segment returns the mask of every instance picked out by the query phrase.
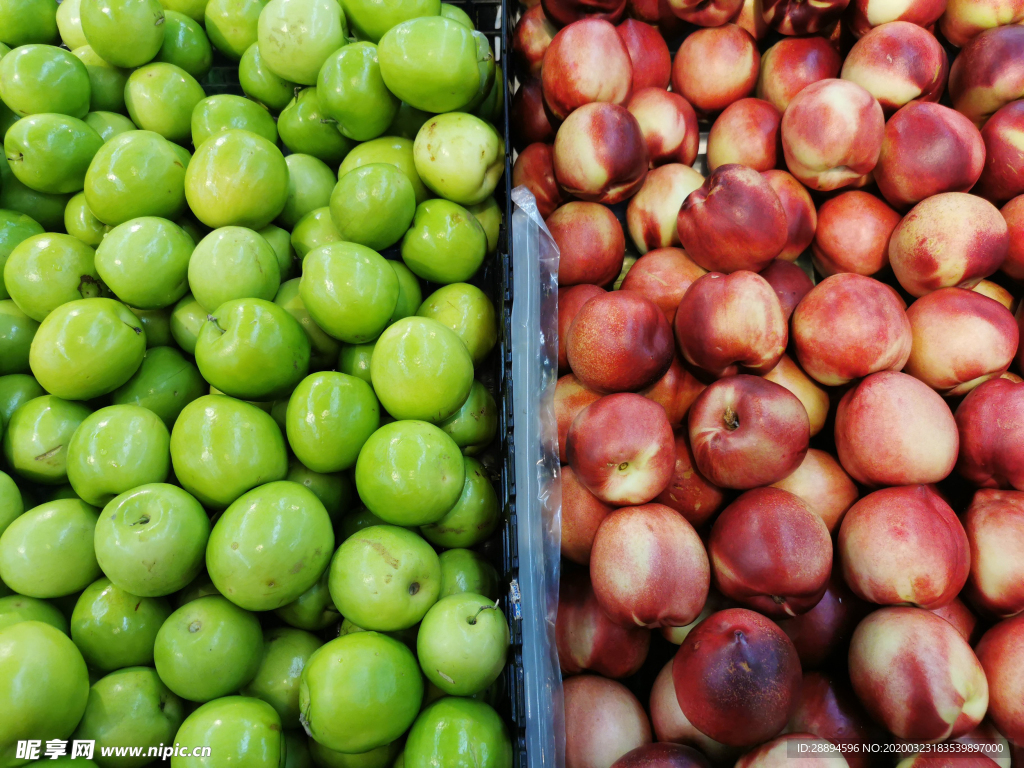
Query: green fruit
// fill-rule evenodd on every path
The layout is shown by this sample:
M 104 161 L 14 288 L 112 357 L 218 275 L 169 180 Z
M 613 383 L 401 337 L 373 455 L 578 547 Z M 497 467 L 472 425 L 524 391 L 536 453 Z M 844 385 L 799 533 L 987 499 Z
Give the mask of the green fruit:
M 260 56 L 258 44 L 254 42 L 246 50 L 240 59 L 238 73 L 240 85 L 247 96 L 275 112 L 283 110 L 294 97 L 296 84 L 279 77 L 268 69 Z
M 432 547 L 416 533 L 396 526 L 380 525 L 366 528 L 343 541 L 331 562 L 329 587 L 332 599 L 342 615 L 368 630 L 391 631 L 409 628 L 418 623 L 437 599 L 440 587 L 440 566 L 438 558 Z
M 400 101 L 388 90 L 381 76 L 376 45 L 370 42 L 356 42 L 340 48 L 328 57 L 319 72 L 317 80 L 317 95 L 323 114 L 337 121 L 339 130 L 346 136 L 357 141 L 365 141 L 378 137 L 388 128 L 398 109 Z
M 26 238 L 11 250 L 4 268 L 4 282 L 11 297 L 21 310 L 34 320 L 41 322 L 56 308 L 69 302 L 100 295 L 101 285 L 94 263 L 94 251 L 76 238 L 61 234 L 42 234 Z
M 188 700 L 202 702 L 228 695 L 250 681 L 259 667 L 263 644 L 262 631 L 255 615 L 238 607 L 223 597 L 207 596 L 188 602 L 169 616 L 157 633 L 154 649 L 155 665 L 161 679 L 174 693 Z
M 170 430 L 178 415 L 186 405 L 206 393 L 207 386 L 195 365 L 184 358 L 179 351 L 168 346 L 160 346 L 148 349 L 137 372 L 123 385 L 112 393 L 111 402 L 116 405 L 129 404 L 142 406 L 156 414 Z
M 313 768 L 314 764 L 310 753 L 309 740 L 304 732 L 300 731 L 285 731 L 284 735 L 285 747 L 285 758 L 280 768 Z
M 391 125 L 386 132 L 387 136 L 400 137 L 410 140 L 414 140 L 420 128 L 432 115 L 409 105 L 402 101 Z
M 501 124 L 504 111 L 504 100 L 505 96 L 504 85 L 504 75 L 503 68 L 496 64 L 494 81 L 488 94 L 472 112 L 476 116 L 483 120 L 496 126 Z
M 496 437 L 498 424 L 498 408 L 493 396 L 479 381 L 474 381 L 469 395 L 466 401 L 458 411 L 447 419 L 439 423 L 439 427 L 451 437 L 467 456 L 475 455 L 488 446 Z
M 461 496 L 453 508 L 439 521 L 421 527 L 421 533 L 429 541 L 438 546 L 446 548 L 475 546 L 489 538 L 501 522 L 501 508 L 495 491 L 481 464 L 468 456 L 465 460 L 465 483 Z
M 80 0 L 65 0 L 58 5 L 56 16 L 56 21 L 61 39 L 65 46 L 72 51 L 77 48 L 86 45 L 87 43 L 81 24 L 80 5 Z
M 62 225 L 63 212 L 71 195 L 54 195 L 38 192 L 25 186 L 10 172 L 5 158 L 0 157 L 0 208 L 24 214 L 37 221 L 45 230 L 58 231 Z
M 200 23 L 186 14 L 171 10 L 165 10 L 164 40 L 155 60 L 175 65 L 197 80 L 203 79 L 210 71 L 213 61 L 213 54 L 210 42 Z
M 499 576 L 494 566 L 478 553 L 467 549 L 451 549 L 442 553 L 439 557 L 441 569 L 441 583 L 440 598 L 467 592 L 484 596 L 491 600 L 497 599 L 501 589 Z
M 476 286 L 465 283 L 453 283 L 438 289 L 422 303 L 417 312 L 418 316 L 434 319 L 457 334 L 466 345 L 473 359 L 474 364 L 478 365 L 486 358 L 497 342 L 497 320 L 494 306 L 490 299 Z
M 455 696 L 469 696 L 482 692 L 496 681 L 504 667 L 510 638 L 508 624 L 499 607 L 484 596 L 467 593 L 441 598 L 425 615 L 417 636 L 417 654 L 424 673 L 431 682 L 447 694 Z
M 184 718 L 184 703 L 166 687 L 152 668 L 139 666 L 117 670 L 95 682 L 90 689 L 85 712 L 74 734 L 75 739 L 95 741 L 95 754 L 105 766 L 135 768 L 148 764 L 152 760 L 145 754 L 149 749 L 171 743 Z M 101 756 L 101 749 L 127 745 L 143 746 L 142 756 Z
M 57 113 L 83 119 L 89 110 L 90 89 L 89 78 L 85 65 L 69 51 L 50 45 L 28 44 L 15 48 L 0 60 L 0 98 L 17 115 L 22 117 L 42 113 Z M 0 23 L 3 15 L 3 5 L 0 5 Z
M 80 500 L 62 499 L 49 502 L 29 510 L 13 521 L 0 538 L 0 579 L 19 594 L 39 598 L 59 597 L 80 591 L 101 575 L 91 543 L 98 514 L 97 510 Z
M 78 239 L 86 245 L 94 248 L 100 244 L 111 228 L 101 222 L 94 216 L 89 208 L 85 198 L 84 192 L 80 192 L 70 199 L 65 209 L 64 222 L 68 234 Z
M 217 768 L 228 765 L 249 768 L 280 768 L 284 762 L 284 741 L 280 719 L 273 707 L 258 699 L 239 696 L 228 696 L 203 705 L 188 716 L 175 737 L 175 743 L 210 746 L 207 757 L 185 757 L 176 755 L 171 758 L 170 768 Z
M 309 253 L 303 263 L 303 274 L 300 284 L 300 295 L 313 320 L 330 335 L 341 341 L 349 343 L 364 343 L 377 337 L 388 323 L 398 301 L 399 287 L 397 275 L 385 259 L 372 249 L 353 243 L 331 243 Z
M 202 597 L 213 595 L 219 596 L 219 593 L 207 574 L 203 571 L 186 587 L 180 591 L 175 596 L 175 606 L 179 608 L 187 603 Z
M 200 223 L 190 215 L 186 215 L 177 219 L 176 223 L 192 237 L 193 241 L 197 243 L 212 231 Z
M 300 728 L 299 692 L 301 673 L 308 660 L 317 649 L 323 645 L 323 641 L 308 632 L 291 628 L 275 628 L 264 633 L 263 657 L 255 677 L 241 692 L 246 695 L 261 699 L 274 707 L 281 719 L 282 726 L 288 728 Z
M 161 4 L 165 10 L 165 15 L 167 11 L 174 11 L 185 15 L 201 24 L 204 23 L 207 0 L 160 0 Z
M 85 122 L 95 129 L 106 142 L 118 135 L 135 129 L 134 123 L 128 118 L 120 114 L 112 112 L 98 111 L 100 112 L 91 112 L 85 117 Z
M 283 479 L 287 472 L 287 456 L 283 437 L 277 425 L 269 415 L 252 405 L 221 395 L 206 395 L 184 407 L 175 424 L 171 436 L 171 453 L 174 472 L 181 485 L 208 508 L 223 509 L 248 490 L 264 483 Z
M 139 368 L 146 349 L 145 334 L 136 316 L 120 302 L 104 298 L 76 300 L 60 306 L 47 316 L 38 329 L 30 353 L 30 365 L 37 380 L 48 392 L 68 400 L 88 400 L 113 391 L 125 383 Z
M 468 281 L 478 270 L 483 262 L 487 248 L 486 234 L 477 219 L 461 205 L 444 199 L 433 199 L 421 203 L 416 209 L 412 225 L 403 237 L 401 251 L 403 261 L 417 275 L 428 281 L 445 284 Z
M 345 16 L 339 4 L 331 0 L 270 0 L 259 17 L 257 38 L 263 58 L 269 68 L 280 77 L 299 84 L 314 85 L 317 81 L 317 75 L 328 56 L 346 43 L 347 31 Z
M 492 125 L 473 115 L 458 112 L 432 117 L 421 129 L 416 138 L 414 152 L 417 171 L 426 186 L 440 196 L 463 205 L 472 205 L 483 202 L 492 194 L 504 170 L 505 154 L 504 142 Z
M 273 118 L 266 109 L 248 99 L 236 95 L 222 94 L 205 98 L 197 104 L 191 116 L 191 135 L 194 146 L 198 147 L 210 137 L 231 129 L 239 129 L 246 130 L 261 136 L 275 144 L 277 140 L 277 131 Z
M 234 129 L 217 134 L 198 148 L 187 170 L 185 181 L 186 196 L 190 207 L 200 221 L 213 228 L 235 225 L 261 229 L 279 215 L 287 199 L 288 183 L 288 167 L 279 149 L 267 139 L 248 131 Z
M 412 184 L 402 171 L 390 163 L 375 163 L 358 167 L 340 178 L 329 197 L 332 220 L 344 240 L 357 243 L 379 251 L 398 242 L 411 223 L 416 209 L 415 194 Z
M 144 216 L 154 216 L 175 220 L 185 208 L 184 184 L 186 163 L 171 143 L 158 134 L 150 131 L 131 131 L 116 136 L 105 143 L 95 156 L 85 178 L 85 192 L 88 205 L 98 219 L 113 226 Z
M 0 375 L 29 372 L 29 350 L 39 324 L 21 311 L 12 300 L 0 300 Z
M 133 121 L 141 129 L 155 132 L 172 142 L 185 142 L 191 137 L 191 118 L 193 110 L 205 96 L 203 88 L 194 77 L 182 68 L 170 63 L 159 62 L 146 65 L 136 70 L 129 76 L 125 91 L 125 100 L 128 111 Z
M 337 531 L 339 541 L 345 540 L 365 529 L 374 526 L 388 525 L 387 523 L 364 507 L 363 507 L 344 516 L 339 523 Z
M 333 523 L 337 523 L 341 518 L 351 510 L 355 501 L 355 493 L 354 484 L 349 473 L 344 472 L 330 473 L 318 473 L 306 467 L 294 458 L 289 464 L 289 469 L 286 479 L 304 486 L 308 489 L 321 501 Z
M 88 671 L 80 653 L 66 634 L 48 624 L 35 621 L 25 621 L 0 630 L 0 704 L 6 716 L 0 721 L 0 764 L 11 766 L 24 764 L 25 760 L 15 759 L 17 742 L 21 740 L 68 739 L 84 713 L 89 693 Z M 0 9 L 0 23 L 4 19 Z
M 25 507 L 21 492 L 13 479 L 6 473 L 0 471 L 0 536 L 10 523 L 24 512 Z
M 473 31 L 459 23 L 440 16 L 430 16 L 406 21 L 390 29 L 379 41 L 379 56 L 381 73 L 388 89 L 400 99 L 419 109 L 430 112 L 447 112 L 463 108 L 476 96 L 481 86 L 481 75 L 479 65 L 481 58 Z
M 22 405 L 30 400 L 41 397 L 46 394 L 30 374 L 11 374 L 0 377 L 0 418 L 10 427 L 13 413 Z M 86 416 L 90 412 L 86 408 L 85 412 Z
M 0 210 L 0 299 L 10 298 L 9 294 L 4 286 L 3 269 L 11 253 L 16 246 L 28 238 L 39 234 L 43 234 L 44 230 L 39 224 L 28 216 L 15 211 L 5 210 Z
M 301 677 L 300 706 L 308 733 L 318 742 L 329 749 L 349 753 L 365 752 L 393 742 L 403 734 L 418 713 L 423 693 L 422 677 L 413 654 L 404 644 L 375 632 L 364 632 L 336 638 L 319 648 L 307 662 Z
M 276 610 L 275 614 L 289 625 L 310 631 L 319 631 L 338 623 L 340 616 L 331 598 L 329 590 L 329 567 L 321 575 L 316 583 L 294 601 Z
M 314 740 L 310 740 L 309 745 L 316 765 L 326 768 L 390 768 L 395 757 L 401 747 L 401 741 L 398 740 L 365 752 L 352 754 L 340 752 L 328 749 Z
M 352 345 L 341 345 L 337 367 L 338 371 L 361 379 L 369 383 L 371 382 L 370 369 L 370 363 L 375 345 L 375 341 L 366 344 Z
M 475 26 L 467 13 L 459 7 L 451 4 L 442 2 L 440 8 L 440 15 L 453 21 L 455 21 L 472 30 Z
M 0 630 L 17 623 L 28 621 L 38 621 L 51 625 L 65 634 L 69 633 L 68 621 L 58 608 L 51 603 L 35 598 L 18 595 L 12 595 L 0 598 Z
M 382 633 L 414 649 L 419 624 L 403 630 Z M 355 633 L 371 631 L 357 625 L 347 618 L 342 621 L 341 626 L 338 631 L 338 636 L 342 636 Z
M 100 57 L 115 66 L 125 68 L 139 67 L 152 60 L 160 50 L 164 39 L 164 11 L 158 0 L 81 0 L 81 18 L 83 31 L 89 44 Z
M 130 593 L 144 597 L 158 597 L 168 595 L 188 585 L 202 569 L 211 524 L 201 505 L 189 494 L 176 486 L 162 483 L 154 483 L 136 487 L 119 495 L 105 507 L 96 525 L 94 541 L 97 560 L 102 570 L 116 586 Z
M 391 318 L 392 323 L 404 318 L 415 315 L 417 310 L 422 302 L 422 292 L 419 280 L 403 263 L 395 260 L 388 261 L 396 273 L 400 285 L 399 299 Z
M 342 162 L 353 148 L 354 142 L 342 135 L 335 123 L 327 119 L 321 112 L 315 88 L 306 88 L 295 94 L 279 115 L 278 128 L 282 143 L 292 152 L 306 154 L 314 156 L 331 166 L 335 166 Z
M 400 169 L 409 179 L 413 186 L 417 205 L 431 196 L 420 179 L 415 166 L 412 140 L 396 136 L 385 136 L 358 145 L 345 157 L 338 171 L 339 180 L 355 169 L 372 163 L 388 163 Z
M 66 194 L 81 190 L 88 167 L 104 140 L 84 121 L 69 116 L 56 114 L 37 114 L 21 119 L 7 131 L 4 143 L 7 160 L 14 175 L 25 185 L 37 191 L 52 194 Z
M 291 237 L 291 244 L 298 260 L 302 262 L 307 254 L 328 244 L 342 242 L 342 238 L 333 223 L 329 207 L 324 207 L 307 213 L 294 227 Z
M 485 201 L 467 207 L 484 229 L 487 240 L 487 253 L 492 254 L 496 253 L 502 218 L 502 213 L 494 197 L 490 196 Z
M 327 334 L 313 321 L 305 307 L 299 294 L 300 278 L 295 278 L 282 284 L 275 298 L 274 302 L 294 317 L 302 327 L 308 336 L 311 345 L 310 370 L 334 369 L 340 346 L 338 342 Z
M 209 0 L 205 13 L 205 24 L 207 33 L 214 46 L 229 59 L 237 61 L 248 48 L 257 42 L 257 27 L 259 18 L 263 9 L 267 3 L 263 0 Z
M 315 584 L 330 561 L 335 546 L 331 521 L 323 505 L 311 491 L 296 483 L 283 481 L 266 484 L 243 495 L 227 508 L 211 532 L 206 555 L 207 568 L 212 580 L 223 595 L 242 607 L 259 611 L 279 608 L 295 600 Z
M 293 228 L 307 214 L 317 209 L 326 207 L 330 201 L 335 182 L 334 172 L 322 161 L 310 155 L 292 154 L 286 158 L 289 170 L 289 181 L 288 198 L 284 208 L 277 220 L 282 227 Z
M 142 217 L 117 226 L 108 233 L 96 250 L 95 259 L 96 270 L 107 286 L 117 297 L 130 306 L 145 309 L 163 308 L 174 304 L 188 292 L 188 273 L 190 261 L 195 245 L 190 236 L 180 227 L 168 220 L 155 217 Z
M 128 79 L 128 72 L 105 61 L 88 44 L 73 48 L 72 52 L 85 66 L 88 74 L 90 89 L 90 112 L 103 111 L 121 114 L 126 111 L 124 89 Z M 132 122 L 129 130 L 135 130 L 135 126 Z
M 477 93 L 467 104 L 460 108 L 463 111 L 472 113 L 477 111 L 480 106 L 491 94 L 496 77 L 496 69 L 493 52 L 487 36 L 480 32 L 473 30 L 472 34 L 477 45 L 477 65 L 480 78 Z
M 440 0 L 343 0 L 342 6 L 355 34 L 360 38 L 376 43 L 391 28 L 410 19 L 427 16 L 437 16 L 440 12 Z
M 40 503 L 66 499 L 79 500 L 78 496 L 74 491 L 70 484 L 63 484 L 61 485 L 48 487 L 41 492 Z
M 157 415 L 145 408 L 135 405 L 114 405 L 99 410 L 87 417 L 76 431 L 68 446 L 67 470 L 69 482 L 78 496 L 91 505 L 101 507 L 120 494 L 147 483 L 159 483 L 165 480 L 170 470 L 169 435 L 167 428 Z
M 368 439 L 359 454 L 355 472 L 355 481 L 360 498 L 369 510 L 390 524 L 404 526 L 425 525 L 440 520 L 454 507 L 462 492 L 465 481 L 465 470 L 463 457 L 453 440 L 434 425 L 419 421 L 398 421 L 383 426 Z
M 266 239 L 249 228 L 231 226 L 214 230 L 197 245 L 188 264 L 188 279 L 194 298 L 210 313 L 226 302 L 242 298 L 273 299 L 280 285 L 279 266 L 276 254 Z
M 28 480 L 49 485 L 54 485 L 66 482 L 66 448 L 74 432 L 91 411 L 82 404 L 70 402 L 51 395 L 44 395 L 24 402 L 8 419 L 7 428 L 3 436 L 3 449 L 8 465 L 15 473 Z
M 85 588 L 78 600 L 71 617 L 70 628 L 72 638 L 90 667 L 106 672 L 125 667 L 153 664 L 154 643 L 161 626 L 171 613 L 170 606 L 161 598 L 140 597 L 116 587 L 106 578 L 101 578 Z
M 193 355 L 197 339 L 202 326 L 206 321 L 206 310 L 189 292 L 175 306 L 171 313 L 170 326 L 175 343 L 188 354 Z
M 288 231 L 273 225 L 269 225 L 258 232 L 272 247 L 277 257 L 282 284 L 292 276 L 295 264 L 295 256 L 290 239 L 291 235 Z
M 171 307 L 166 307 L 158 309 L 147 309 L 129 308 L 139 320 L 146 335 L 146 344 L 147 350 L 157 347 L 165 347 L 171 345 L 173 341 L 170 330 L 170 321 Z
M 512 750 L 511 743 L 503 722 L 494 709 L 485 703 L 466 698 L 446 697 L 432 704 L 421 713 L 412 727 L 405 746 L 404 759 L 406 768 L 426 768 L 442 765 L 446 768 L 512 768 Z
M 386 411 L 397 419 L 419 419 L 436 423 L 444 420 L 459 410 L 466 400 L 473 383 L 473 362 L 465 345 L 456 334 L 436 321 L 427 318 L 409 317 L 392 324 L 378 339 L 371 361 L 371 377 L 375 392 Z
M 309 369 L 310 343 L 300 324 L 286 311 L 277 305 L 261 299 L 238 299 L 222 303 L 209 317 L 210 321 L 203 326 L 196 344 L 196 362 L 205 379 L 225 393 L 242 399 L 255 400 L 274 399 L 288 395 Z
M 297 458 L 306 466 L 317 472 L 336 472 L 353 467 L 363 445 L 380 425 L 379 405 L 370 385 L 358 378 L 329 370 L 308 376 L 296 387 L 289 400 L 286 420 L 288 441 Z

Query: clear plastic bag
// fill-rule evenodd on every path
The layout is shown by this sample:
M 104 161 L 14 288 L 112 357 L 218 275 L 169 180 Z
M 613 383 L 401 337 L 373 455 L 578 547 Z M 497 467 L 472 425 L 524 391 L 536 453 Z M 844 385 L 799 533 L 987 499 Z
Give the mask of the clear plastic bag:
M 557 334 L 558 250 L 529 190 L 521 185 L 512 191 L 513 280 L 515 301 L 512 310 L 513 403 L 516 493 L 519 547 L 519 586 L 521 590 L 524 686 L 528 766 L 564 767 L 565 732 L 561 678 L 555 636 L 560 562 L 561 504 L 557 427 L 554 412 L 554 393 L 558 375 Z

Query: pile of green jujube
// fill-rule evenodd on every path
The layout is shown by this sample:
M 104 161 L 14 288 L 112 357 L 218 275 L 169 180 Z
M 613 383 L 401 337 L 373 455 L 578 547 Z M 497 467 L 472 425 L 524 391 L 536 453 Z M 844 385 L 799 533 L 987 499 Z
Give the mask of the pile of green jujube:
M 506 590 L 485 551 L 503 522 L 496 489 L 498 406 L 487 383 L 499 320 L 481 276 L 496 252 L 502 213 L 492 195 L 504 169 L 502 76 L 489 43 L 461 8 L 429 0 L 0 0 L 0 436 L 0 768 L 25 764 L 18 741 L 93 740 L 94 757 L 39 761 L 47 765 L 135 767 L 158 759 L 104 754 L 109 747 L 210 747 L 210 756 L 172 756 L 171 767 L 511 768 L 511 740 L 497 711 L 510 633 L 498 600 Z M 233 61 L 245 96 L 219 93 Z

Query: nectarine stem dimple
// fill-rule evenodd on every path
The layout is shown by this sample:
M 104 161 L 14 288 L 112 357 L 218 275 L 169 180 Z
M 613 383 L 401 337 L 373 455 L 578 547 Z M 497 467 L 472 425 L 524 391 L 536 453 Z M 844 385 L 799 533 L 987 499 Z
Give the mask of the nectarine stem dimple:
M 739 420 L 738 415 L 731 406 L 727 406 L 723 414 L 723 421 L 727 429 L 734 430 L 739 427 Z

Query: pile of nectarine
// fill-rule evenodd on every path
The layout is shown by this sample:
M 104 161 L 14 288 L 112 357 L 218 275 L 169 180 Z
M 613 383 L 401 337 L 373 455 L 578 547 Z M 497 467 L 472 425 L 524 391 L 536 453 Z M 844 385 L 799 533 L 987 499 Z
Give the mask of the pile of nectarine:
M 562 475 L 562 576 L 555 636 L 565 685 L 566 768 L 780 768 L 801 755 L 815 768 L 866 768 L 903 762 L 903 768 L 1024 768 L 1024 399 L 1021 295 L 1024 291 L 1024 0 L 528 0 L 512 35 L 514 184 L 529 187 L 560 251 L 556 412 Z

